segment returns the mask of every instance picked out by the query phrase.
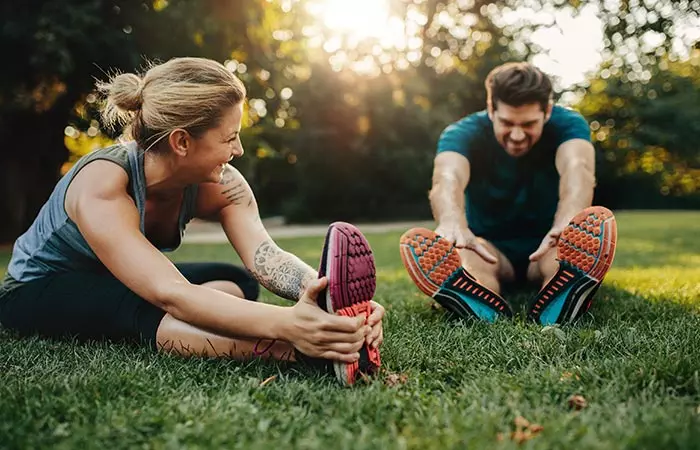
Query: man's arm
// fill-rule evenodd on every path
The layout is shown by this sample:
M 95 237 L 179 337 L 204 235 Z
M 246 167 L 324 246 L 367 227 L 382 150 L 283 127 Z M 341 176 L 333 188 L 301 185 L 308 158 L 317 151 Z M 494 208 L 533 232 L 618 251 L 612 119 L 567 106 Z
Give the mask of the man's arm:
M 588 141 L 581 139 L 572 139 L 561 144 L 557 150 L 555 158 L 555 165 L 560 176 L 559 189 L 559 199 L 552 229 L 563 229 L 575 214 L 592 204 L 595 182 L 595 153 L 593 145 Z
M 266 231 L 260 218 L 257 203 L 250 187 L 239 171 L 228 165 L 220 184 L 208 183 L 200 185 L 198 203 L 198 215 L 204 217 L 217 216 L 229 240 L 240 256 L 247 268 L 260 284 L 275 294 L 287 299 L 297 301 L 313 279 L 318 278 L 316 271 L 297 257 L 279 248 Z
M 438 224 L 455 223 L 466 228 L 467 224 L 465 211 L 464 192 L 470 179 L 470 165 L 468 159 L 459 153 L 448 151 L 438 153 L 435 159 L 432 182 L 432 187 L 429 198 L 433 215 Z
M 434 165 L 433 182 L 429 197 L 434 217 L 438 224 L 436 233 L 442 236 L 459 248 L 468 248 L 480 255 L 486 261 L 492 263 L 497 262 L 497 258 L 490 253 L 476 238 L 469 228 L 467 223 L 464 199 L 464 192 L 468 184 L 470 176 L 470 165 L 468 159 L 461 154 L 451 151 L 443 151 L 436 156 Z
M 559 201 L 551 229 L 544 238 L 537 250 L 530 255 L 529 260 L 538 262 L 550 249 L 555 247 L 562 232 L 573 216 L 586 207 L 591 206 L 592 202 L 595 183 L 595 153 L 593 145 L 584 139 L 571 139 L 563 143 L 558 147 L 555 158 L 555 165 L 560 176 L 559 189 Z

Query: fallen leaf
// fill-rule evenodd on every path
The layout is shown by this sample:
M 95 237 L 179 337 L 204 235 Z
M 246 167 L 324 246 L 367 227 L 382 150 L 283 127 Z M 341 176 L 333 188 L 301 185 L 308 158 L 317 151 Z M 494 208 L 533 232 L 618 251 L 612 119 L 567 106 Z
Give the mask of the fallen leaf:
M 267 378 L 263 381 L 260 383 L 259 387 L 262 387 L 266 385 L 277 378 L 277 375 L 274 375 Z
M 542 425 L 536 424 L 531 424 L 528 420 L 521 416 L 517 416 L 514 420 L 514 423 L 516 430 L 510 433 L 510 439 L 518 444 L 520 444 L 537 436 L 544 428 Z M 504 433 L 498 433 L 495 438 L 499 441 L 504 441 Z
M 579 395 L 572 395 L 568 400 L 568 404 L 570 408 L 577 410 L 579 410 L 583 409 L 587 407 L 587 402 L 585 398 L 583 396 Z
M 571 379 L 580 380 L 580 376 L 571 372 L 566 371 L 564 372 L 563 372 L 560 378 L 560 381 L 570 381 Z
M 530 431 L 534 434 L 536 434 L 542 431 L 545 428 L 541 425 L 537 424 L 531 424 L 529 428 L 529 432 Z
M 514 421 L 516 428 L 519 429 L 525 428 L 529 427 L 530 423 L 528 420 L 521 416 L 517 416 Z
M 385 380 L 385 384 L 389 386 L 395 386 L 399 384 L 405 384 L 408 380 L 408 375 L 404 374 L 391 373 L 386 376 Z
M 530 432 L 519 430 L 516 431 L 512 433 L 511 434 L 511 440 L 515 441 L 516 443 L 520 444 L 530 439 L 534 436 L 529 433 Z

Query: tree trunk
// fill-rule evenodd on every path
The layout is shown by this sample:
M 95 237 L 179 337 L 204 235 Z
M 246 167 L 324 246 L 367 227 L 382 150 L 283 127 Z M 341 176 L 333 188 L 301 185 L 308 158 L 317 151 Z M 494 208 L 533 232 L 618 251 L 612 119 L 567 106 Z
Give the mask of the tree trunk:
M 5 148 L 0 150 L 0 243 L 11 243 L 30 226 L 42 206 L 48 198 L 60 176 L 60 166 L 67 160 L 68 152 L 63 143 L 63 131 L 68 119 L 65 114 L 49 114 L 12 116 L 0 136 L 0 140 Z

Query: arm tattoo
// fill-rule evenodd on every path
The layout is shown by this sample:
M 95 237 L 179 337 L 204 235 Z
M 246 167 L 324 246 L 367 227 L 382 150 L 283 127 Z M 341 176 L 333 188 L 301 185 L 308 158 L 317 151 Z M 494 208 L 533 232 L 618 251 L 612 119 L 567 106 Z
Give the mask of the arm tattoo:
M 252 275 L 266 288 L 279 296 L 292 300 L 298 300 L 309 282 L 316 277 L 315 271 L 295 256 L 283 251 L 271 240 L 265 240 L 257 249 L 254 256 L 254 266 L 251 270 Z
M 253 199 L 249 189 L 245 181 L 236 181 L 234 170 L 226 169 L 220 182 L 222 189 L 222 195 L 224 195 L 229 204 L 239 205 L 245 203 L 249 206 L 253 203 Z
M 248 191 L 247 187 L 241 182 L 233 187 L 229 188 L 223 190 L 222 193 L 226 198 L 229 204 L 239 205 L 243 203 L 245 199 L 248 195 Z

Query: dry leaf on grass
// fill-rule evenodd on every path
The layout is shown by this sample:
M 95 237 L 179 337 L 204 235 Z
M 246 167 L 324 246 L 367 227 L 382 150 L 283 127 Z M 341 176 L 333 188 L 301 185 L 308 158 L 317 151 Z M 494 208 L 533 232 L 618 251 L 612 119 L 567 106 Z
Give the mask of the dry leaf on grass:
M 570 408 L 577 410 L 579 410 L 583 409 L 587 407 L 587 402 L 585 398 L 583 396 L 579 395 L 572 395 L 568 400 L 568 404 Z
M 401 384 L 405 384 L 408 380 L 408 376 L 405 374 L 389 373 L 385 378 L 385 384 L 389 386 L 395 386 Z
M 535 434 L 540 432 L 545 428 L 541 425 L 537 424 L 531 424 L 529 428 L 530 431 Z
M 530 423 L 528 420 L 521 416 L 517 416 L 514 421 L 516 428 L 519 429 L 525 428 L 529 427 Z
M 531 424 L 528 420 L 521 416 L 517 416 L 514 421 L 516 430 L 510 433 L 510 439 L 516 443 L 521 444 L 537 436 L 544 428 L 542 425 L 536 424 Z M 503 441 L 505 437 L 503 433 L 498 433 L 496 437 L 498 441 Z
M 277 378 L 277 375 L 274 375 L 267 378 L 263 381 L 260 383 L 259 387 L 262 387 L 266 385 Z
M 531 434 L 526 430 L 525 431 L 521 430 L 516 430 L 515 432 L 511 433 L 511 440 L 519 444 L 521 444 L 535 436 Z
M 562 374 L 559 381 L 571 381 L 572 379 L 579 380 L 580 380 L 580 376 L 577 374 L 570 372 L 566 371 L 562 373 Z

